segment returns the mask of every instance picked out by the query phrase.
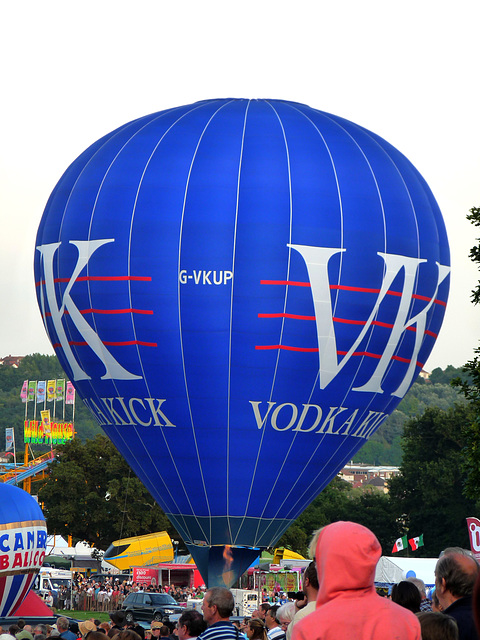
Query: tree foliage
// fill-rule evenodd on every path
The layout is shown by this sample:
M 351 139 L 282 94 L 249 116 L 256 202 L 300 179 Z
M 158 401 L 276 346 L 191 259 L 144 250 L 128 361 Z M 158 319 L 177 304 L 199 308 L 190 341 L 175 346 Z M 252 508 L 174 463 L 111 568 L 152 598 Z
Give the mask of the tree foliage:
M 373 489 L 365 491 L 356 490 L 347 482 L 335 477 L 332 481 L 289 528 L 278 542 L 277 546 L 285 546 L 306 556 L 312 533 L 316 530 L 332 522 L 343 520 L 356 522 L 370 528 L 378 538 L 385 553 L 389 553 L 397 536 L 397 526 L 388 495 Z
M 450 365 L 443 371 L 439 367 L 433 371 L 429 381 L 425 382 L 421 379 L 414 383 L 412 387 L 392 414 L 371 438 L 354 456 L 354 461 L 377 465 L 400 465 L 402 460 L 402 437 L 406 423 L 412 418 L 420 416 L 428 408 L 435 407 L 445 410 L 465 401 L 460 392 L 451 386 L 452 379 L 462 375 L 467 379 L 461 368 L 455 368 Z
M 166 516 L 106 436 L 98 435 L 85 443 L 75 439 L 58 448 L 57 461 L 51 464 L 49 478 L 40 489 L 39 496 L 47 522 L 49 533 L 70 534 L 76 539 L 85 540 L 104 550 L 116 539 L 158 531 L 165 530 L 178 539 L 178 535 Z
M 468 535 L 465 518 L 475 513 L 475 502 L 465 497 L 463 493 L 466 475 L 463 463 L 467 441 L 465 433 L 472 416 L 472 408 L 468 405 L 458 405 L 446 411 L 435 408 L 427 409 L 423 415 L 408 422 L 404 433 L 403 458 L 400 475 L 390 480 L 390 493 L 393 510 L 402 529 L 399 535 L 407 531 L 409 536 L 424 534 L 425 546 L 418 551 L 418 555 L 437 556 L 446 546 L 469 546 Z
M 18 367 L 0 366 L 0 438 L 4 442 L 4 428 L 9 427 L 14 427 L 16 446 L 18 451 L 22 450 L 24 420 L 26 405 L 20 401 L 20 393 L 24 380 L 44 380 L 65 378 L 65 375 L 56 356 L 37 354 L 25 356 Z M 102 431 L 88 409 L 77 399 L 75 410 L 75 427 L 78 437 L 83 441 L 93 437 Z M 29 402 L 27 407 L 28 411 L 28 419 L 33 419 L 34 402 Z M 49 448 L 38 446 L 38 453 L 45 451 Z M 57 411 L 61 412 L 62 404 L 57 404 Z M 40 407 L 37 407 L 37 420 L 40 415 Z M 57 416 L 62 414 L 57 412 Z
M 474 350 L 474 358 L 464 365 L 463 372 L 468 376 L 467 380 L 458 378 L 454 384 L 459 387 L 472 408 L 471 420 L 465 429 L 466 444 L 464 464 L 467 474 L 465 489 L 466 495 L 475 500 L 479 494 L 480 482 L 480 346 Z M 470 251 L 470 257 L 480 271 L 480 238 L 476 238 L 476 243 Z M 475 226 L 480 227 L 480 208 L 474 206 L 467 217 Z M 480 303 L 480 281 L 472 292 L 472 302 L 476 304 Z

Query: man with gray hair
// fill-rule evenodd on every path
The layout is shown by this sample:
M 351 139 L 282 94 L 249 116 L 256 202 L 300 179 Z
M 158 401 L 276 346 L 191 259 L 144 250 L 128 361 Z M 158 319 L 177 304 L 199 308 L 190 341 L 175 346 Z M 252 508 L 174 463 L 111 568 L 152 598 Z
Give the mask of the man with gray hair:
M 424 581 L 419 578 L 415 577 L 407 577 L 406 581 L 413 583 L 419 591 L 421 596 L 420 611 L 432 612 L 432 608 L 431 604 L 426 595 L 426 590 Z
M 237 640 L 238 632 L 234 626 L 230 621 L 230 617 L 233 613 L 235 602 L 232 594 L 228 589 L 221 587 L 214 587 L 207 590 L 204 596 L 202 606 L 203 618 L 207 624 L 207 629 L 198 636 L 198 640 Z
M 475 583 L 479 572 L 479 566 L 473 555 L 461 549 L 446 549 L 437 562 L 435 570 L 435 580 L 436 594 L 445 614 L 452 616 L 457 622 L 459 633 L 459 640 L 479 640 L 474 621 L 472 597 Z
M 60 636 L 63 640 L 76 640 L 77 636 L 73 632 L 69 630 L 69 620 L 65 617 L 62 616 L 57 619 L 56 625 L 59 632 Z

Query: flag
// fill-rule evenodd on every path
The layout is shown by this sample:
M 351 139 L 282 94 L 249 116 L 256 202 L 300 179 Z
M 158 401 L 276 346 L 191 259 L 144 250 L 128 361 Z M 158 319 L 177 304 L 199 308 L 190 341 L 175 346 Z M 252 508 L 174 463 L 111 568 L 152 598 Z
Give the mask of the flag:
M 58 401 L 62 401 L 64 400 L 65 390 L 65 379 L 57 379 L 56 384 L 56 399 L 58 403 Z
M 6 452 L 14 448 L 14 429 L 12 428 L 6 428 L 5 431 L 6 442 L 5 451 Z
M 41 413 L 42 424 L 43 432 L 44 436 L 49 436 L 51 435 L 50 414 L 50 410 L 42 410 Z
M 412 549 L 413 550 L 417 550 L 420 546 L 424 546 L 423 538 L 423 534 L 421 534 L 421 535 L 408 540 L 409 543 Z
M 47 400 L 48 402 L 52 402 L 55 398 L 56 390 L 56 380 L 48 380 L 47 387 Z
M 74 405 L 75 401 L 75 389 L 73 385 L 70 381 L 67 381 L 66 391 L 66 395 L 65 404 L 69 404 Z
M 407 547 L 407 536 L 403 536 L 403 537 L 397 539 L 393 547 L 392 552 L 393 553 L 399 552 Z
M 46 381 L 38 381 L 37 386 L 37 404 L 46 402 L 45 401 L 46 387 Z
M 36 396 L 37 381 L 29 381 L 28 385 L 27 396 L 27 402 L 34 401 Z
M 477 560 L 480 560 L 480 520 L 475 517 L 466 518 L 470 542 L 470 548 Z
M 20 395 L 21 399 L 23 403 L 27 402 L 28 384 L 28 380 L 25 380 L 23 384 L 22 389 Z

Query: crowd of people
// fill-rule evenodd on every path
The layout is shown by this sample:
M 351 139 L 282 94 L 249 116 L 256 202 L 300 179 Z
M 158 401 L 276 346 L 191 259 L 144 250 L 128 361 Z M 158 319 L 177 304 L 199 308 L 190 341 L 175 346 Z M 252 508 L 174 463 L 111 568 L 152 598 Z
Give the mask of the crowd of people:
M 142 585 L 129 580 L 120 580 L 113 575 L 98 580 L 94 577 L 86 577 L 79 573 L 73 575 L 71 588 L 64 585 L 60 588 L 55 604 L 55 608 L 61 610 L 97 611 L 98 612 L 114 610 L 120 610 L 127 595 L 143 589 Z M 159 593 L 168 593 L 179 603 L 187 602 L 189 598 L 203 597 L 202 589 L 197 589 L 173 585 L 164 586 L 147 586 L 146 590 Z
M 377 539 L 369 529 L 352 522 L 336 522 L 315 532 L 309 551 L 315 559 L 305 568 L 302 587 L 303 599 L 289 600 L 284 593 L 263 594 L 264 600 L 250 616 L 231 620 L 235 607 L 232 591 L 216 586 L 205 591 L 171 586 L 167 590 L 179 602 L 184 602 L 190 597 L 202 597 L 201 611 L 186 608 L 175 624 L 152 622 L 149 628 L 127 621 L 125 612 L 116 608 L 109 611 L 110 622 L 101 622 L 93 618 L 77 624 L 59 616 L 55 626 L 38 625 L 33 629 L 20 621 L 6 632 L 0 627 L 0 640 L 45 640 L 56 637 L 66 640 L 106 640 L 106 636 L 114 640 L 194 640 L 336 640 L 350 638 L 357 640 L 480 640 L 480 566 L 470 551 L 455 547 L 444 550 L 437 562 L 435 570 L 435 591 L 429 601 L 423 580 L 412 577 L 395 584 L 385 597 L 376 592 L 374 581 L 375 569 L 382 552 Z M 115 584 L 114 577 L 106 586 L 78 578 L 73 588 L 83 591 L 120 591 L 123 596 L 142 587 L 133 583 Z M 166 591 L 166 587 L 150 587 L 150 589 Z

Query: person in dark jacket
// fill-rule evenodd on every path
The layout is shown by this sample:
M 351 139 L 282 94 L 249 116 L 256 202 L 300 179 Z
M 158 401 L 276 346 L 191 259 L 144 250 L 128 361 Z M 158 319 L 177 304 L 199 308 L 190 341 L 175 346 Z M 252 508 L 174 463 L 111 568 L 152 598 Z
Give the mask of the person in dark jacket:
M 437 596 L 444 613 L 453 617 L 457 622 L 459 633 L 459 640 L 480 640 L 474 623 L 472 597 L 475 584 L 479 571 L 479 566 L 473 555 L 465 550 L 453 548 L 446 550 L 437 562 L 435 570 L 435 583 Z

